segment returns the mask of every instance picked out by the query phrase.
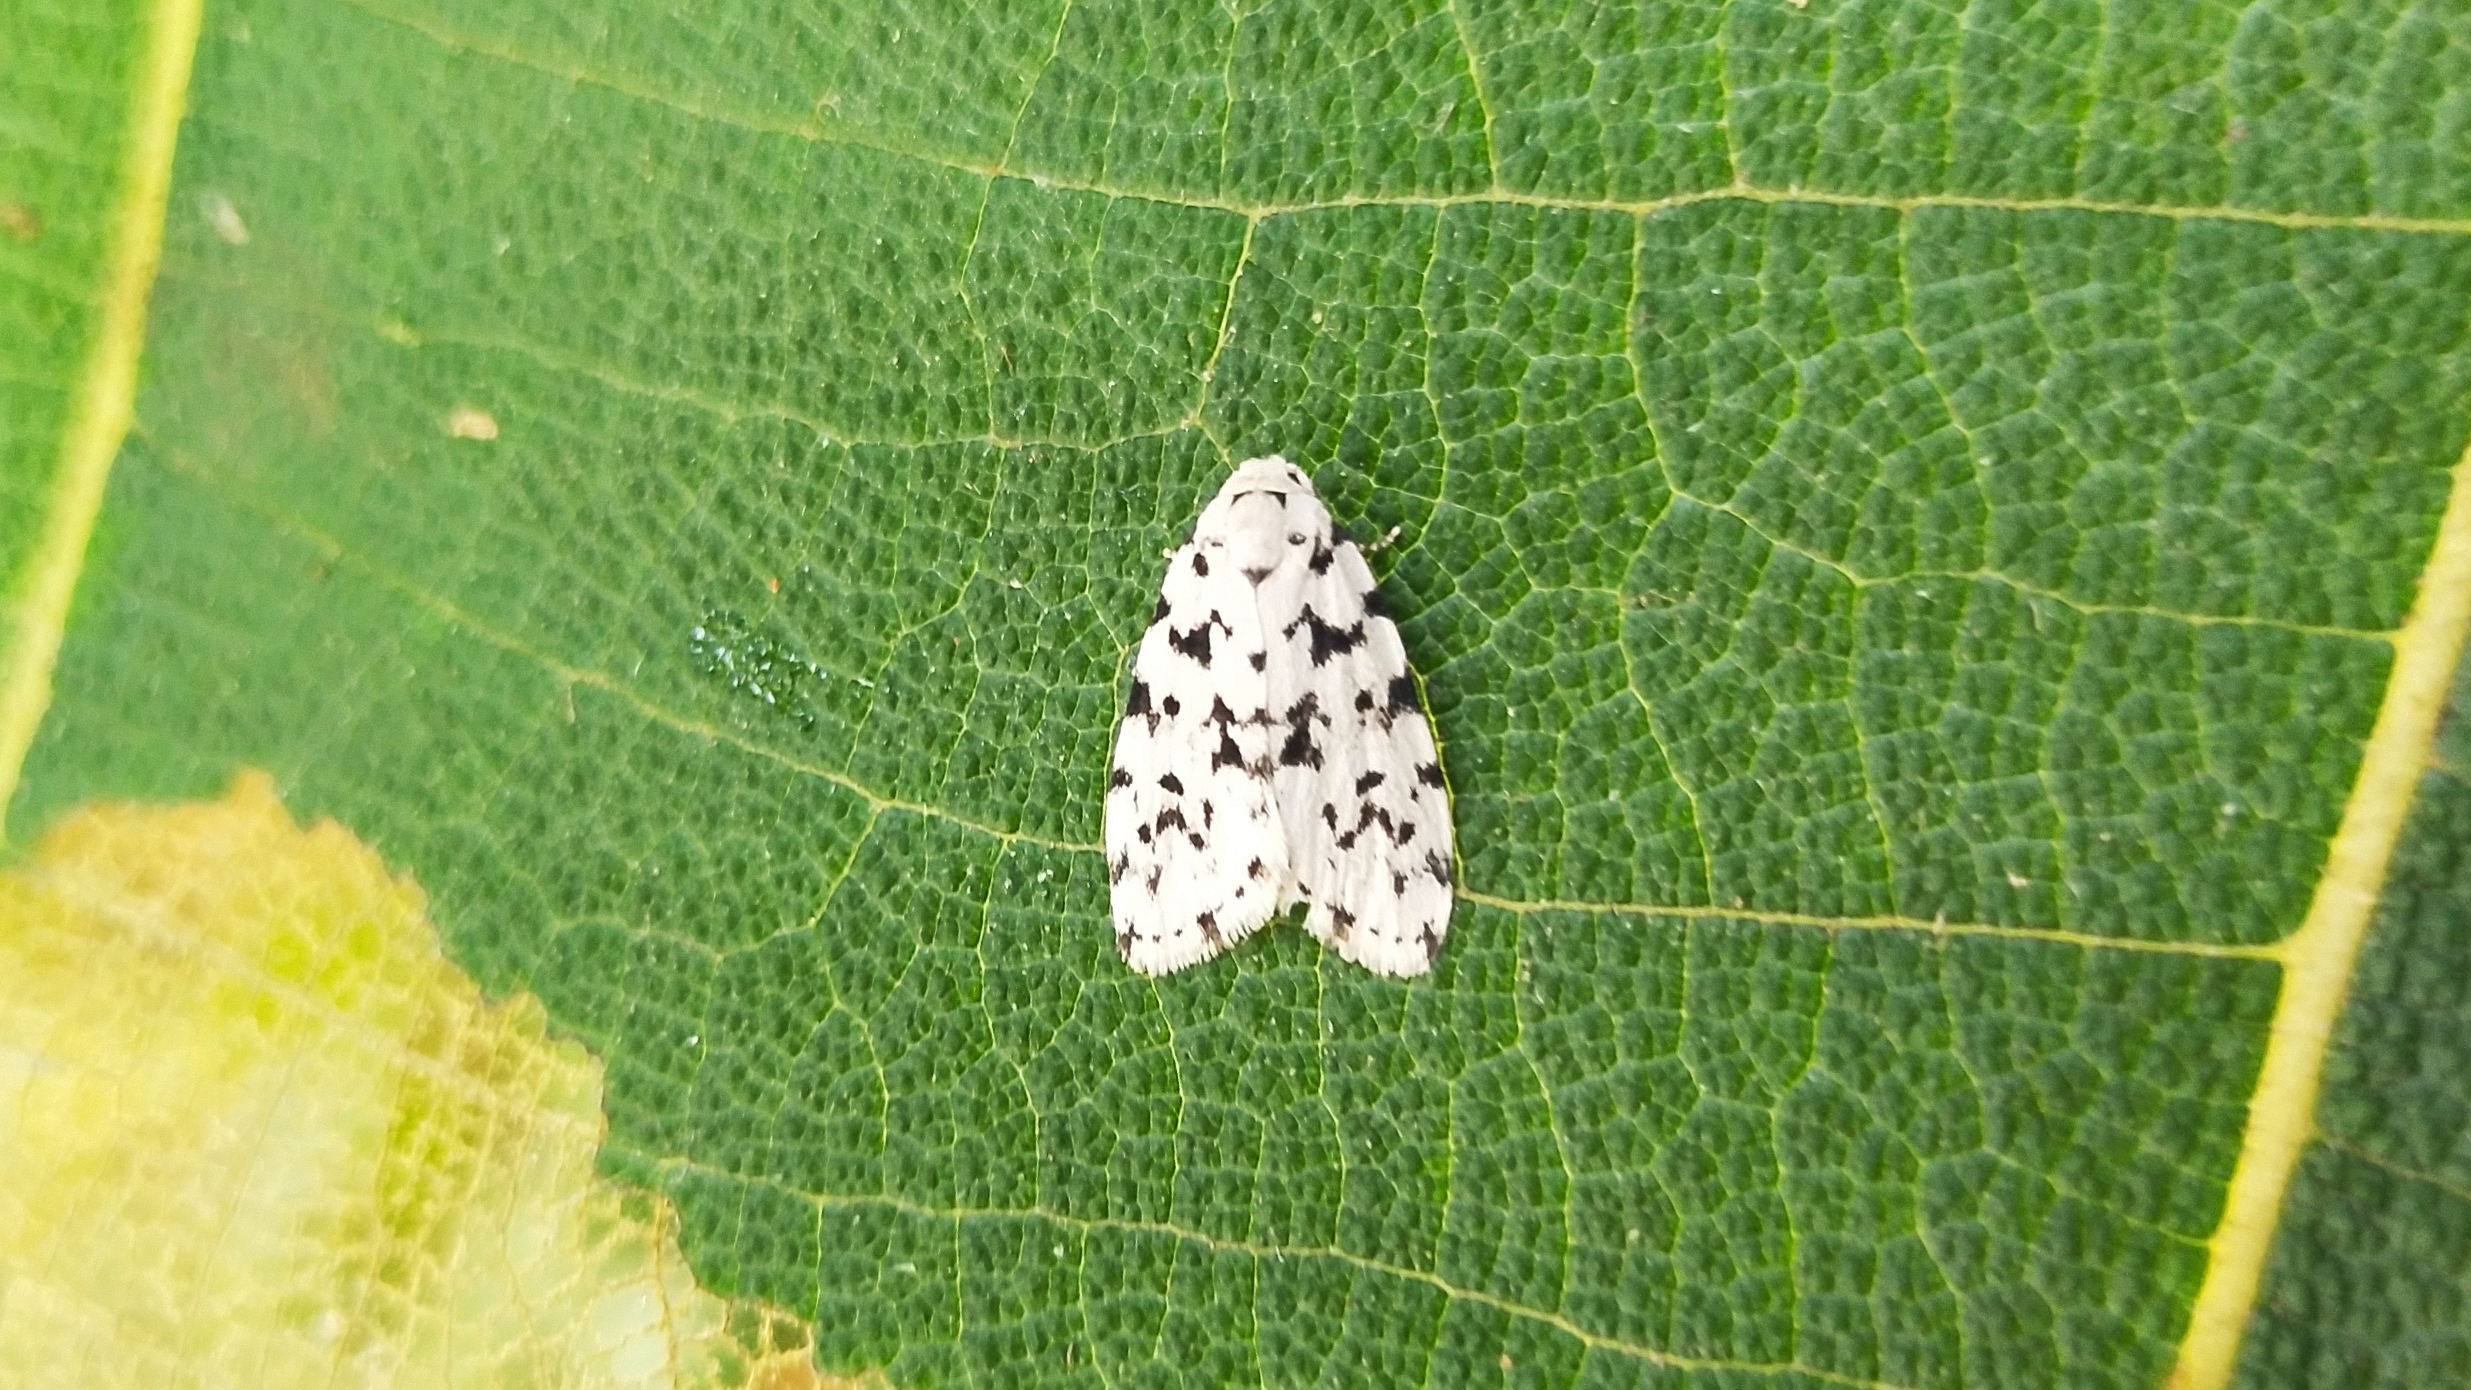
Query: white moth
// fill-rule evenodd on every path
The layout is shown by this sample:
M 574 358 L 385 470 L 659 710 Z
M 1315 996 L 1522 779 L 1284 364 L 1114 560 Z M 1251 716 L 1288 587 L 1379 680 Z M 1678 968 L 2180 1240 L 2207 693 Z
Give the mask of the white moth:
M 1238 942 L 1293 903 L 1308 903 L 1308 929 L 1347 959 L 1393 977 L 1425 974 L 1442 943 L 1452 906 L 1451 827 L 1447 790 L 1396 626 L 1382 613 L 1373 577 L 1357 545 L 1341 537 L 1304 474 L 1279 456 L 1244 462 L 1202 512 L 1190 542 L 1171 554 L 1153 617 L 1135 656 L 1131 690 L 1116 742 L 1103 819 L 1118 951 L 1135 971 L 1158 976 L 1208 958 Z

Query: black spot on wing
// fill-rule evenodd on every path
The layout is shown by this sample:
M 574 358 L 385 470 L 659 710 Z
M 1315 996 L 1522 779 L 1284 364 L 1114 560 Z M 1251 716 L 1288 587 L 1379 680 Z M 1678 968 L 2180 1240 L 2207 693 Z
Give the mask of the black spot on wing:
M 1222 768 L 1231 766 L 1241 768 L 1244 764 L 1243 752 L 1233 739 L 1231 733 L 1222 730 L 1220 746 L 1213 752 L 1210 769 L 1214 772 Z
M 1370 690 L 1360 690 L 1354 700 L 1355 708 L 1359 711 L 1368 711 L 1372 709 L 1374 704 L 1374 697 Z
M 1210 911 L 1204 911 L 1197 914 L 1195 921 L 1198 928 L 1213 948 L 1223 948 L 1225 943 L 1216 926 L 1215 913 Z
M 1266 652 L 1257 651 L 1251 654 L 1248 659 L 1253 670 L 1257 672 L 1264 671 L 1266 664 Z
M 1401 820 L 1393 829 L 1392 833 L 1395 844 L 1403 845 L 1413 838 L 1417 828 L 1414 822 Z
M 1158 831 L 1163 832 L 1171 828 L 1180 829 L 1189 829 L 1188 823 L 1179 807 L 1170 806 L 1160 812 L 1153 823 Z
M 1421 925 L 1419 931 L 1420 939 L 1424 948 L 1425 959 L 1428 966 L 1435 960 L 1442 943 L 1442 939 L 1433 922 L 1428 921 Z
M 1386 780 L 1386 774 L 1378 770 L 1365 772 L 1356 780 L 1355 787 L 1357 794 L 1362 795 L 1379 786 Z
M 1411 676 L 1402 674 L 1389 681 L 1386 710 L 1392 714 L 1405 713 L 1421 713 L 1421 708 L 1415 685 Z
M 1111 772 L 1109 784 L 1110 789 L 1129 787 L 1132 783 L 1131 775 L 1123 768 L 1117 767 Z
M 1249 862 L 1246 872 L 1249 878 L 1260 879 L 1266 874 L 1266 866 L 1262 858 L 1256 857 Z
M 1360 806 L 1356 823 L 1338 842 L 1341 848 L 1352 848 L 1361 833 L 1377 822 L 1386 830 L 1392 829 L 1393 821 L 1389 812 L 1368 802 Z
M 1157 599 L 1150 622 L 1153 626 L 1167 617 L 1170 611 L 1170 606 L 1163 593 Z
M 1427 762 L 1420 765 L 1417 770 L 1417 781 L 1438 790 L 1445 788 L 1445 782 L 1440 768 L 1436 762 Z
M 1331 910 L 1332 936 L 1334 941 L 1343 941 L 1349 937 L 1357 921 L 1355 914 L 1343 908 L 1333 906 Z
M 1447 860 L 1436 850 L 1428 850 L 1425 856 L 1425 867 L 1439 885 L 1446 888 L 1452 884 L 1451 870 Z
M 1168 645 L 1206 670 L 1211 664 L 1211 625 L 1207 621 L 1180 635 L 1171 625 L 1168 630 Z
M 1378 618 L 1386 619 L 1390 617 L 1390 613 L 1377 587 L 1368 589 L 1360 596 L 1360 603 L 1363 609 L 1368 615 Z
M 1318 544 L 1307 562 L 1312 573 L 1319 575 L 1326 574 L 1335 557 L 1335 552 L 1328 544 Z
M 1167 773 L 1158 778 L 1158 784 L 1162 789 L 1179 796 L 1185 793 L 1185 788 L 1180 779 L 1174 773 Z M 1130 783 L 1127 776 L 1124 782 L 1118 785 Z
M 1132 684 L 1125 711 L 1127 718 L 1135 716 L 1145 716 L 1152 713 L 1151 692 L 1147 683 L 1137 678 Z
M 1110 884 L 1120 882 L 1130 868 L 1129 854 L 1119 854 L 1110 861 L 1109 870 Z
M 1316 719 L 1329 722 L 1320 716 L 1317 693 L 1307 690 L 1282 716 L 1290 731 L 1280 751 L 1279 763 L 1286 766 L 1308 765 L 1317 770 L 1323 766 L 1323 752 L 1312 736 L 1312 726 Z
M 1293 640 L 1299 628 L 1310 628 L 1310 661 L 1316 667 L 1324 666 L 1331 658 L 1356 650 L 1365 640 L 1364 623 L 1360 620 L 1342 628 L 1328 623 L 1309 604 L 1302 609 L 1298 618 L 1283 629 L 1283 635 Z
M 1171 718 L 1180 714 L 1181 708 L 1181 703 L 1177 697 L 1171 694 L 1165 697 L 1161 705 L 1162 713 Z
M 1223 697 L 1214 695 L 1212 708 L 1204 722 L 1226 727 L 1238 722 L 1235 713 L 1226 703 Z
M 1192 558 L 1192 563 L 1191 567 L 1195 575 L 1205 577 L 1209 574 L 1209 568 L 1206 558 L 1196 551 Z

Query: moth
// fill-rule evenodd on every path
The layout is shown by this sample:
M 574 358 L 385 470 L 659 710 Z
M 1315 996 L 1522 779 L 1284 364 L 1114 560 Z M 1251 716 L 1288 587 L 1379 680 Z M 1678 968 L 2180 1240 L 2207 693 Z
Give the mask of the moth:
M 1137 650 L 1104 801 L 1104 827 L 1115 943 L 1131 969 L 1158 976 L 1218 955 L 1297 902 L 1307 904 L 1306 926 L 1329 949 L 1380 974 L 1408 977 L 1425 974 L 1443 943 L 1454 899 L 1449 793 L 1403 645 L 1359 547 L 1339 534 L 1305 474 L 1281 456 L 1243 462 L 1201 513 L 1189 542 L 1171 554 L 1154 612 Z

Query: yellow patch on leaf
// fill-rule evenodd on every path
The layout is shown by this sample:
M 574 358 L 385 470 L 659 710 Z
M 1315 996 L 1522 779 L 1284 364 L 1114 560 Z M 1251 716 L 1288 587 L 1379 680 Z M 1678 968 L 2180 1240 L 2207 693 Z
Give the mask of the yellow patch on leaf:
M 494 1006 L 441 953 L 420 892 L 339 825 L 295 826 L 263 775 L 244 774 L 223 801 L 172 806 L 104 805 L 72 815 L 0 881 L 0 1357 L 20 1386 L 760 1386 L 770 1390 L 829 1384 L 809 1367 L 809 1330 L 792 1317 L 704 1293 L 681 1261 L 668 1202 L 597 1178 L 602 1068 L 578 1046 L 548 1040 L 541 1005 L 527 994 Z

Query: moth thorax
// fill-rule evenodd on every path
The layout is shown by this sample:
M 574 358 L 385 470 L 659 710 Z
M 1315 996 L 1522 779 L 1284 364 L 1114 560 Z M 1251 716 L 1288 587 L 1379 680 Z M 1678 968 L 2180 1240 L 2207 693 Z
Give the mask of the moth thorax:
M 1265 575 L 1301 552 L 1311 537 L 1293 541 L 1290 536 L 1304 536 L 1306 518 L 1280 494 L 1263 492 L 1241 495 L 1229 504 L 1224 525 L 1225 557 L 1238 572 L 1253 576 Z

